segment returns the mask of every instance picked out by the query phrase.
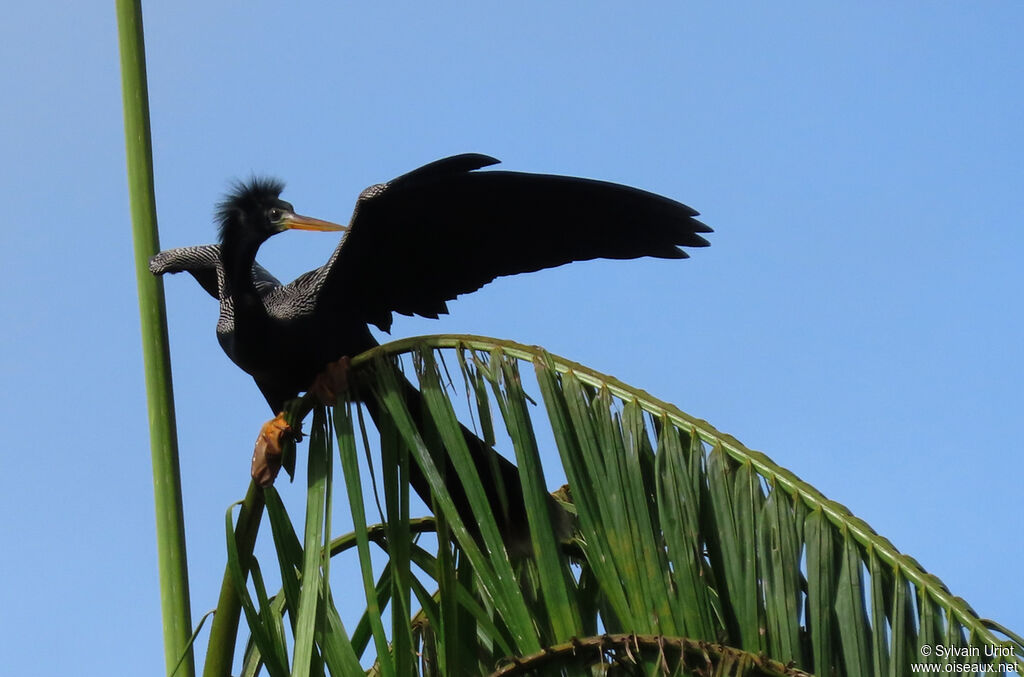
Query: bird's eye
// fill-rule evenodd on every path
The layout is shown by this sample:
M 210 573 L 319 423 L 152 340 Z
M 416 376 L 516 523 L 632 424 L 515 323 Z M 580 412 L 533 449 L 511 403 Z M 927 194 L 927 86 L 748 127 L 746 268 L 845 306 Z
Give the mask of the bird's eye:
M 268 212 L 268 216 L 271 222 L 277 222 L 281 220 L 283 213 L 279 208 L 271 208 Z

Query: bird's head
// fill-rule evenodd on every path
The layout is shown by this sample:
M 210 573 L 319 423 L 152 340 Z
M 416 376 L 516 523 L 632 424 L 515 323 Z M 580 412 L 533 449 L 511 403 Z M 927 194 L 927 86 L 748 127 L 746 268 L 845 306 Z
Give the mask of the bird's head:
M 279 197 L 285 186 L 278 179 L 255 177 L 246 182 L 238 182 L 218 205 L 216 215 L 219 225 L 221 245 L 231 242 L 251 242 L 257 245 L 274 235 L 289 229 L 320 231 L 341 231 L 348 230 L 347 226 L 296 214 L 292 205 Z

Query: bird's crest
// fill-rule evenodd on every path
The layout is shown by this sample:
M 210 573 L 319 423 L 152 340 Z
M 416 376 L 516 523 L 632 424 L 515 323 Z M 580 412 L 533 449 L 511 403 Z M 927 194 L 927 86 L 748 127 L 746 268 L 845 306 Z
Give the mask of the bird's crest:
M 270 200 L 276 200 L 284 190 L 285 185 L 283 181 L 272 177 L 262 177 L 253 175 L 247 181 L 237 180 L 231 185 L 230 190 L 216 206 L 215 217 L 222 239 L 226 227 L 232 218 L 259 207 Z

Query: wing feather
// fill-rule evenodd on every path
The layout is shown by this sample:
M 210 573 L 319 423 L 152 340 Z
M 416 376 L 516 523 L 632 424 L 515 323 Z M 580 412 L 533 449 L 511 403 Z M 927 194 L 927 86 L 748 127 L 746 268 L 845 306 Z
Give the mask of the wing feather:
M 150 259 L 149 266 L 151 273 L 158 275 L 169 273 L 189 272 L 209 295 L 216 299 L 220 299 L 223 268 L 220 255 L 220 245 L 212 244 L 169 249 L 159 252 Z M 281 286 L 280 281 L 258 263 L 254 263 L 253 272 L 257 290 L 264 294 Z
M 674 200 L 642 190 L 608 182 L 561 176 L 502 171 L 472 171 L 497 161 L 483 155 L 464 155 L 444 159 L 362 192 L 348 232 L 329 263 L 315 273 L 324 280 L 319 303 L 359 313 L 362 319 L 387 330 L 394 312 L 432 317 L 447 310 L 445 302 L 477 289 L 496 278 L 598 258 L 629 259 L 647 256 L 674 259 L 688 257 L 680 247 L 703 247 L 709 244 L 700 234 L 713 231 L 695 218 L 699 212 Z

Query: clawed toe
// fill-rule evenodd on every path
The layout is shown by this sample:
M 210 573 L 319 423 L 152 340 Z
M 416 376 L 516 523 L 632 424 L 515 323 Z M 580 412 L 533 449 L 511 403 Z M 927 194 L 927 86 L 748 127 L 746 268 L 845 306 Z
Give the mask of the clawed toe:
M 318 400 L 322 404 L 326 406 L 334 406 L 339 396 L 347 391 L 349 386 L 349 372 L 351 360 L 348 356 L 343 356 L 338 360 L 327 365 L 324 371 L 317 376 L 309 390 Z

